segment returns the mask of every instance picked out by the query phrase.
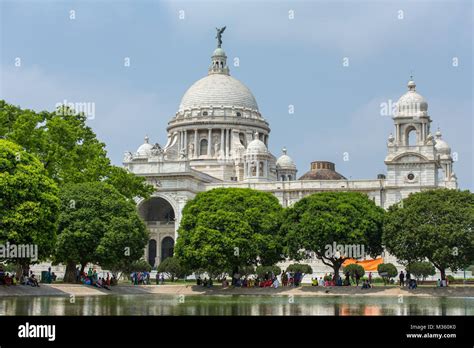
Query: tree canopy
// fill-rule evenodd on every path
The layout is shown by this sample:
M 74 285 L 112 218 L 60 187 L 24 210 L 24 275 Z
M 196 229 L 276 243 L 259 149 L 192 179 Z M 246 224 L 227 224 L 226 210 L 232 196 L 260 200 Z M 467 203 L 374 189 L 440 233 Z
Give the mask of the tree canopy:
M 166 273 L 171 280 L 172 281 L 173 281 L 177 278 L 185 277 L 187 273 L 185 269 L 181 264 L 178 258 L 174 257 L 168 257 L 160 263 L 157 269 L 158 272 L 162 273 Z
M 364 253 L 374 257 L 381 254 L 383 249 L 381 244 L 384 210 L 378 206 L 363 193 L 351 192 L 325 192 L 311 195 L 303 198 L 285 211 L 284 218 L 281 229 L 281 235 L 284 236 L 286 253 L 295 260 L 307 259 L 312 253 L 325 264 L 333 268 L 337 276 L 342 263 L 349 258 L 359 258 L 364 256 L 351 255 L 345 254 L 346 247 L 353 246 L 361 252 L 363 247 Z M 334 247 L 342 246 L 342 252 L 336 251 Z
M 449 268 L 455 270 L 467 267 L 474 262 L 474 196 L 471 192 L 447 189 L 436 189 L 414 193 L 405 198 L 401 204 L 390 206 L 385 220 L 383 241 L 388 251 L 406 264 L 416 261 L 428 260 L 439 270 L 444 280 L 445 270 Z
M 37 112 L 8 104 L 4 100 L 0 100 L 0 135 L 7 139 L 20 145 L 28 152 L 36 155 L 43 164 L 49 176 L 60 185 L 71 183 L 107 181 L 127 198 L 139 197 L 148 198 L 153 189 L 150 185 L 146 184 L 145 179 L 127 172 L 122 168 L 111 165 L 105 149 L 105 144 L 99 141 L 91 128 L 87 124 L 87 118 L 83 113 L 78 113 L 67 107 L 63 106 L 52 112 L 45 111 Z
M 305 274 L 312 274 L 313 272 L 313 271 L 310 265 L 306 264 L 294 263 L 296 264 L 291 264 L 287 267 L 286 272 L 289 272 L 294 273 L 299 272 Z
M 95 263 L 109 269 L 126 268 L 126 265 L 140 259 L 148 239 L 148 233 L 144 224 L 139 217 L 133 202 L 128 200 L 112 186 L 104 182 L 69 184 L 64 186 L 61 195 L 61 212 L 59 216 L 59 231 L 54 261 L 67 264 L 67 280 L 72 281 L 76 264 L 81 264 L 83 268 L 89 262 Z
M 59 192 L 58 188 L 54 181 L 48 177 L 47 173 L 39 159 L 27 152 L 18 145 L 0 138 L 0 243 L 36 245 L 38 253 L 38 261 L 49 257 L 52 253 L 56 237 L 56 226 L 60 203 L 58 196 Z M 36 260 L 15 258 L 8 261 L 20 264 L 26 269 L 30 263 L 34 263 Z
M 425 280 L 427 276 L 432 276 L 436 274 L 435 268 L 431 263 L 424 261 L 420 261 L 422 262 L 416 262 L 410 263 L 407 267 L 407 271 L 411 273 L 415 278 Z
M 379 264 L 377 267 L 378 274 L 383 278 L 384 282 L 385 283 L 389 283 L 390 279 L 397 276 L 398 272 L 396 267 L 391 263 L 382 263 L 384 264 Z
M 239 267 L 262 264 L 271 266 L 282 259 L 282 253 L 281 240 L 278 234 L 281 219 L 282 209 L 277 199 L 272 194 L 249 189 L 225 188 L 219 188 L 197 194 L 195 198 L 187 203 L 183 211 L 175 251 L 176 255 L 185 266 L 191 270 L 204 269 L 210 274 L 216 275 L 228 270 L 237 271 Z
M 343 269 L 344 274 L 348 273 L 350 277 L 350 278 L 354 280 L 356 278 L 356 274 L 361 278 L 365 275 L 365 271 L 363 267 L 361 265 L 353 263 L 346 266 Z

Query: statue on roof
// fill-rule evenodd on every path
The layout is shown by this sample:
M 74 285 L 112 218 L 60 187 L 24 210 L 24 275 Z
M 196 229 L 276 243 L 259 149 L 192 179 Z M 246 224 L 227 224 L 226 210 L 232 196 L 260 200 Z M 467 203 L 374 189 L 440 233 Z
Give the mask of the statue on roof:
M 218 44 L 217 47 L 220 48 L 221 48 L 222 42 L 222 33 L 225 31 L 226 27 L 225 25 L 223 28 L 216 28 L 217 33 L 216 38 L 218 40 Z

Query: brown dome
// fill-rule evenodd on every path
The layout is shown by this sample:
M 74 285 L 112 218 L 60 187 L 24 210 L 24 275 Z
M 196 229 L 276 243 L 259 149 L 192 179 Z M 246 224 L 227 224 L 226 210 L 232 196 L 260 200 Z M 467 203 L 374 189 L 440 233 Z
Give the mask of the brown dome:
M 336 172 L 334 163 L 325 161 L 315 161 L 311 163 L 311 170 L 309 171 L 299 178 L 299 180 L 347 180 L 344 176 Z

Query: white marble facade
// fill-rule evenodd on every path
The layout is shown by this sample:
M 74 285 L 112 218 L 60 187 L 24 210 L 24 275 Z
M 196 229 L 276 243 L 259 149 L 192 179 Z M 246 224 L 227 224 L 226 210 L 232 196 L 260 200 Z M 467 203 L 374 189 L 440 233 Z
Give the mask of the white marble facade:
M 394 133 L 389 136 L 387 144 L 388 153 L 385 159 L 387 173 L 373 179 L 351 180 L 344 179 L 296 180 L 297 168 L 285 148 L 278 160 L 268 149 L 270 128 L 268 121 L 260 113 L 257 102 L 249 89 L 238 80 L 230 76 L 226 54 L 222 48 L 217 48 L 212 55 L 208 75 L 193 84 L 184 95 L 177 111 L 167 125 L 168 138 L 165 146 L 150 143 L 148 136 L 135 153 L 127 152 L 122 163 L 126 169 L 140 176 L 144 176 L 157 189 L 149 202 L 137 202 L 138 208 L 151 233 L 150 245 L 145 252 L 146 259 L 155 265 L 171 253 L 175 241 L 183 207 L 199 192 L 219 187 L 241 187 L 270 192 L 275 195 L 285 208 L 303 197 L 317 192 L 332 191 L 357 191 L 366 193 L 378 205 L 385 209 L 414 192 L 438 187 L 457 188 L 450 146 L 442 139 L 439 129 L 433 137 L 427 101 L 416 91 L 415 82 L 410 78 L 407 92 L 399 99 L 394 117 Z

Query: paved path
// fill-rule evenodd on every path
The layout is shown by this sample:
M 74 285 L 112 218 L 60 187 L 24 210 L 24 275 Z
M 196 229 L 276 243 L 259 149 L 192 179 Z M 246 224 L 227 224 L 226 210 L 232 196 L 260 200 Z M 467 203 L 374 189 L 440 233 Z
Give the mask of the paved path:
M 88 286 L 72 284 L 43 284 L 38 288 L 20 285 L 12 286 L 0 286 L 0 297 L 11 296 L 68 296 L 73 295 L 77 296 L 149 294 L 184 295 L 271 295 L 318 296 L 329 296 L 333 295 L 348 296 L 407 296 L 440 297 L 444 296 L 451 297 L 474 297 L 474 286 L 451 286 L 447 288 L 423 287 L 413 290 L 401 289 L 398 287 L 377 287 L 367 290 L 354 287 L 317 287 L 305 286 L 297 288 L 280 288 L 276 289 L 270 288 L 233 288 L 222 289 L 219 287 L 209 289 L 193 285 L 188 285 L 178 284 L 140 286 L 126 285 L 113 286 L 111 291 L 96 288 Z

